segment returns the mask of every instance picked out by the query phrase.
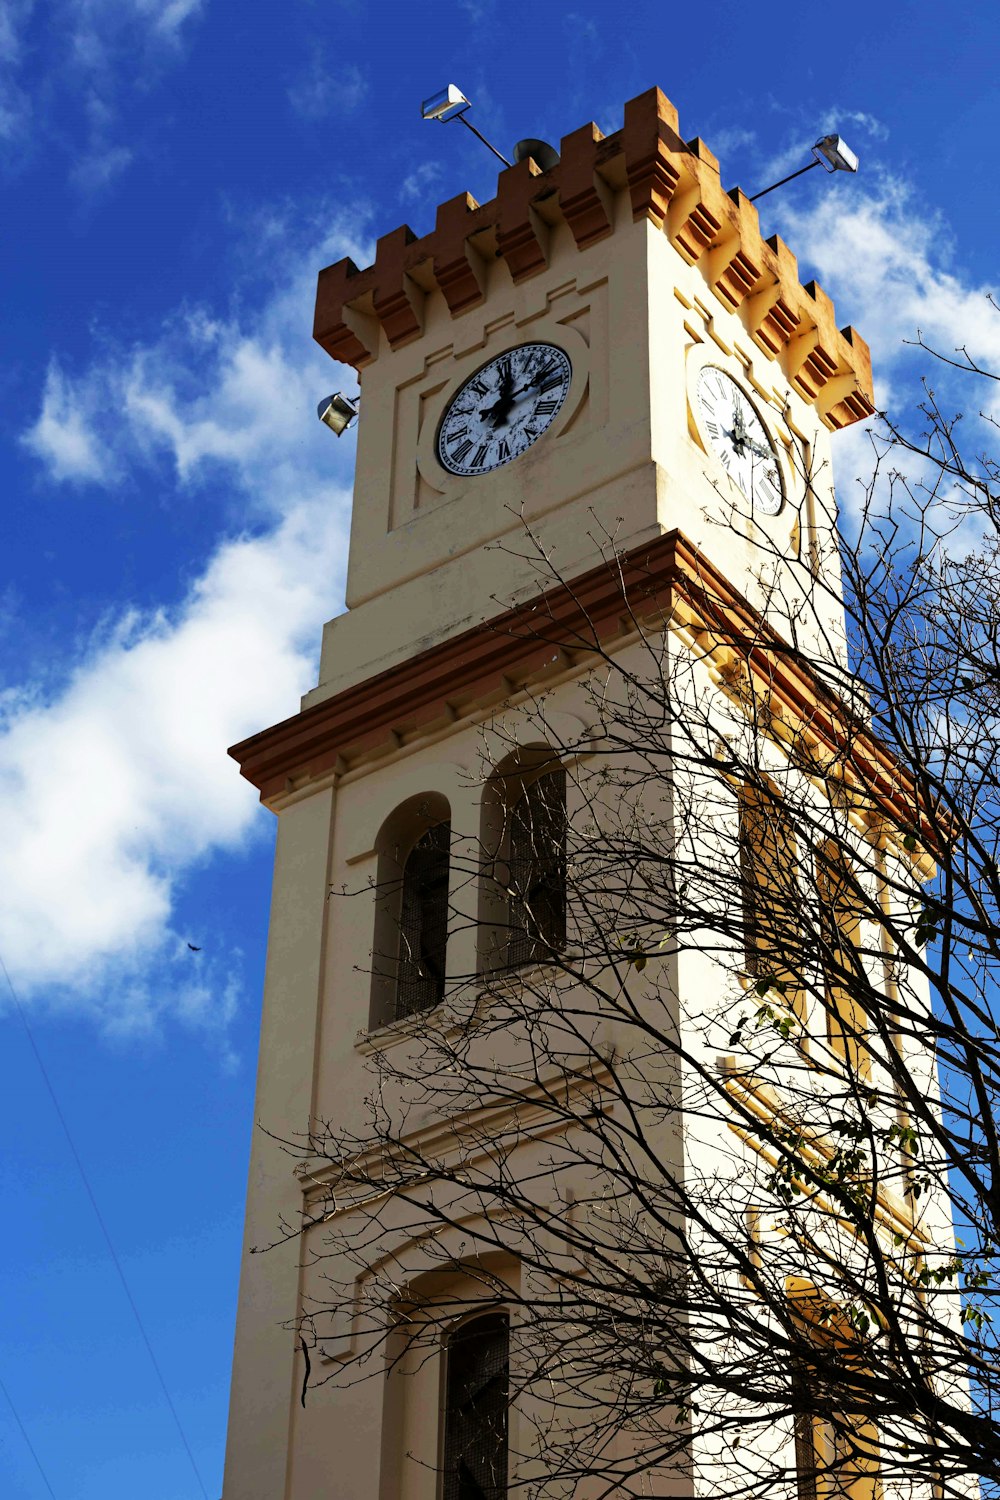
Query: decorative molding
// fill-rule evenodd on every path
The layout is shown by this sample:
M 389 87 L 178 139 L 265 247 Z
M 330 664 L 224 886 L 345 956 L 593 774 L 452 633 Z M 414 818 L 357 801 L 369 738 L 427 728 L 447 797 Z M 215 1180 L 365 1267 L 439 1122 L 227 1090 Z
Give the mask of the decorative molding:
M 392 350 L 422 334 L 425 295 L 439 291 L 454 319 L 483 303 L 486 261 L 500 258 L 517 284 L 546 269 L 552 226 L 565 223 L 580 252 L 614 232 L 613 196 L 627 193 L 632 220 L 647 220 L 663 232 L 686 261 L 701 268 L 709 293 L 739 317 L 764 353 L 788 366 L 785 373 L 833 431 L 871 415 L 874 409 L 869 347 L 852 328 L 837 329 L 833 304 L 814 281 L 802 286 L 794 256 L 777 237 L 762 238 L 756 208 L 738 187 L 728 192 L 721 185 L 718 160 L 698 137 L 686 142 L 679 133 L 677 111 L 659 89 L 652 89 L 625 104 L 623 129 L 605 138 L 592 122 L 562 138 L 560 163 L 544 173 L 529 158 L 499 173 L 497 197 L 482 206 L 463 193 L 439 206 L 434 230 L 420 239 L 405 225 L 378 239 L 375 264 L 362 271 L 348 258 L 319 272 L 313 336 L 332 357 L 361 369 L 379 356 L 379 329 Z M 822 396 L 831 384 L 836 398 Z
M 673 630 L 682 635 L 733 694 L 809 774 L 845 784 L 872 827 L 890 838 L 898 825 L 921 827 L 927 848 L 934 850 L 940 835 L 905 771 L 869 728 L 860 711 L 834 694 L 819 678 L 804 655 L 789 645 L 715 566 L 676 529 L 436 645 L 232 747 L 229 752 L 266 803 L 277 803 L 340 767 L 348 769 L 508 698 L 641 630 Z M 915 865 L 921 861 L 920 851 L 904 855 Z

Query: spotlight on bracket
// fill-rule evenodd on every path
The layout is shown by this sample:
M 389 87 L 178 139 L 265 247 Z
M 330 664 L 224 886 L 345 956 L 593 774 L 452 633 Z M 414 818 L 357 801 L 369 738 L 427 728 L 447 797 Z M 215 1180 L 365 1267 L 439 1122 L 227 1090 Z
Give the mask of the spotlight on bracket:
M 511 164 L 497 149 L 465 116 L 472 105 L 465 95 L 453 84 L 449 84 L 446 88 L 433 95 L 422 103 L 421 109 L 422 117 L 426 120 L 436 120 L 444 124 L 457 118 L 472 133 L 508 168 Z
M 856 154 L 850 149 L 839 135 L 833 134 L 822 137 L 811 149 L 814 160 L 802 168 L 790 174 L 750 197 L 749 201 L 754 202 L 766 194 L 804 174 L 818 166 L 823 166 L 827 172 L 842 171 L 857 173 L 859 165 L 859 160 Z
M 545 172 L 558 165 L 560 158 L 559 153 L 550 145 L 544 141 L 537 138 L 526 138 L 516 143 L 514 150 L 514 162 L 519 162 L 529 157 L 535 161 L 541 170 Z
M 837 134 L 832 134 L 821 138 L 811 150 L 816 161 L 825 167 L 828 172 L 840 170 L 856 174 L 859 164 L 858 157 Z
M 470 102 L 455 84 L 449 84 L 446 88 L 423 102 L 421 107 L 422 117 L 426 120 L 438 120 L 444 123 L 464 113 L 470 107 Z
M 319 402 L 317 412 L 319 419 L 333 431 L 338 437 L 351 428 L 358 419 L 360 401 L 356 398 L 345 397 L 341 392 L 336 392 Z

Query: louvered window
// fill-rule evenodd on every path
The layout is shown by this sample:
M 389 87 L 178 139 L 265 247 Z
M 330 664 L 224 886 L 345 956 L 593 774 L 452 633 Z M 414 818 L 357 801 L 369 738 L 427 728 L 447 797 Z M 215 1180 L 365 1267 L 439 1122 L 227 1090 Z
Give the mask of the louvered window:
M 394 1018 L 399 1019 L 436 1006 L 443 998 L 445 985 L 448 912 L 450 822 L 441 822 L 425 832 L 410 851 L 403 868 L 399 928 L 399 948 Z
M 509 1330 L 507 1314 L 497 1313 L 480 1316 L 461 1326 L 448 1342 L 443 1465 L 443 1500 L 501 1500 L 507 1494 L 507 1413 L 509 1394 Z
M 508 909 L 507 968 L 544 960 L 564 944 L 566 933 L 566 773 L 560 768 L 531 780 L 510 809 L 508 861 Z

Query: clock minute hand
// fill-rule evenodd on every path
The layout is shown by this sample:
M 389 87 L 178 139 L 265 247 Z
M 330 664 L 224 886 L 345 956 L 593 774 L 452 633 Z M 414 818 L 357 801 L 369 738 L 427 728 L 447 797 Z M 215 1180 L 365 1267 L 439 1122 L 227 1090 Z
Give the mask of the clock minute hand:
M 552 372 L 555 366 L 548 366 L 526 384 L 511 392 L 512 399 L 516 399 L 523 395 L 528 393 L 545 381 Z

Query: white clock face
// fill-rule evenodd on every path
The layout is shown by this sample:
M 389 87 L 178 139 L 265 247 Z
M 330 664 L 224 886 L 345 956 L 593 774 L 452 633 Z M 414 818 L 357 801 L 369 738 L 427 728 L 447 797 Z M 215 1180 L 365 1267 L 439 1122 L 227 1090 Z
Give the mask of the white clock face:
M 766 429 L 742 387 L 725 372 L 715 366 L 704 366 L 698 374 L 695 399 L 698 422 L 707 444 L 756 511 L 769 516 L 776 515 L 781 509 L 784 499 L 778 462 Z
M 520 456 L 540 438 L 556 418 L 568 395 L 573 371 L 568 355 L 554 344 L 527 343 L 496 356 L 467 379 L 448 404 L 438 430 L 436 446 L 438 460 L 451 474 L 473 476 L 488 473 Z

